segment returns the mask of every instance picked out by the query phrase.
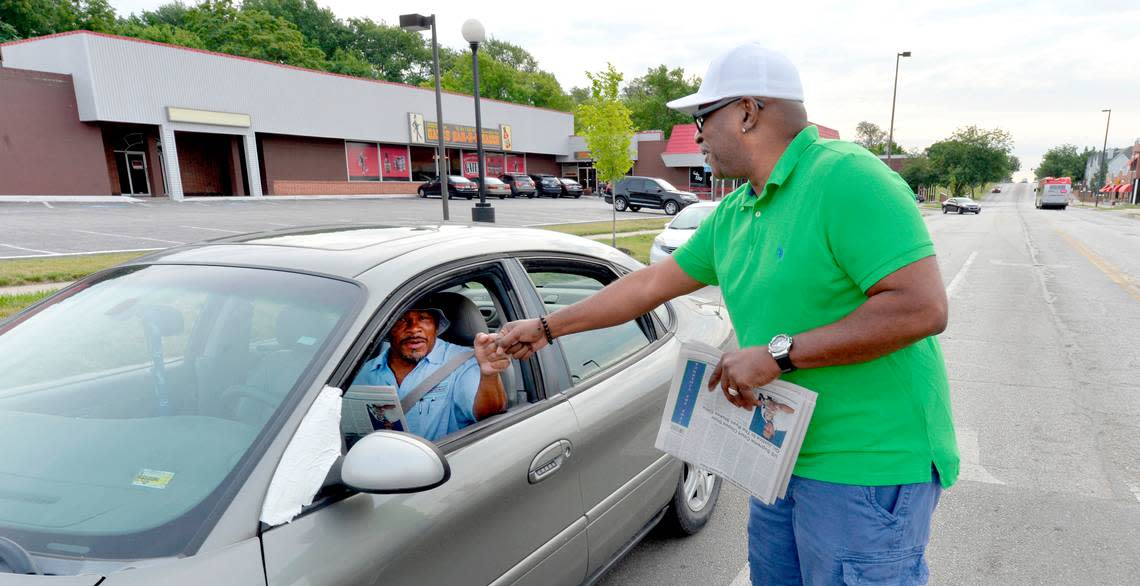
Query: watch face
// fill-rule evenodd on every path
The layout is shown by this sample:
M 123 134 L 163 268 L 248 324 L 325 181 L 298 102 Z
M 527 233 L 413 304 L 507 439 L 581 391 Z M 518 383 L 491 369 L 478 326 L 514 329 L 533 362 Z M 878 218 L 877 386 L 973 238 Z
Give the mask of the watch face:
M 786 353 L 790 348 L 792 344 L 792 339 L 788 336 L 784 334 L 780 334 L 772 339 L 769 345 L 769 351 L 773 354 L 779 354 Z

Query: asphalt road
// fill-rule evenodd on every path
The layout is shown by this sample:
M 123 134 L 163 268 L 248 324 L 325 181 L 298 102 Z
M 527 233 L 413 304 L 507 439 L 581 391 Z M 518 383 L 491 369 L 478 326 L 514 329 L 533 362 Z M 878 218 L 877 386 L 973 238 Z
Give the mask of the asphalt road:
M 317 224 L 376 223 L 399 225 L 415 225 L 442 221 L 442 204 L 439 198 L 393 197 L 373 199 L 298 200 L 267 197 L 259 200 L 244 198 L 204 198 L 177 202 L 161 199 L 139 203 L 65 203 L 52 202 L 0 203 L 0 258 L 162 248 L 241 233 Z M 520 226 L 551 223 L 609 220 L 612 213 L 610 206 L 598 197 L 585 196 L 581 198 L 491 199 L 499 226 Z M 451 222 L 471 223 L 471 210 L 476 201 L 450 200 Z M 618 213 L 618 219 L 666 217 L 658 210 Z
M 1066 211 L 1034 210 L 1031 187 L 1016 183 L 984 201 L 981 215 L 928 215 L 951 305 L 950 325 L 941 338 L 947 360 L 963 468 L 960 481 L 945 494 L 936 515 L 928 555 L 932 584 L 1136 584 L 1140 573 L 1140 311 L 1140 221 L 1114 213 L 1070 208 Z M 699 536 L 677 540 L 653 536 L 638 546 L 605 577 L 601 584 L 746 584 L 746 500 L 740 492 L 727 486 L 712 521 Z

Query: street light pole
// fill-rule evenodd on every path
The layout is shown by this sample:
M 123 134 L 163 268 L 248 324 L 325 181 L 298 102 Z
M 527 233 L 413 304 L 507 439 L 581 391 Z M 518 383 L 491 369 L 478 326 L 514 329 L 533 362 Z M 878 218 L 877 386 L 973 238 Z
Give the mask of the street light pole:
M 897 86 L 900 57 L 911 57 L 911 51 L 905 51 L 896 54 L 896 68 L 894 82 L 894 88 L 892 96 L 892 106 L 890 123 L 888 141 L 886 147 L 886 158 L 888 162 L 888 167 L 892 156 L 893 134 L 893 127 L 895 115 L 895 109 L 897 94 Z
M 449 197 L 447 177 L 447 165 L 446 152 L 444 144 L 440 66 L 437 37 L 436 14 L 426 17 L 419 14 L 400 15 L 400 24 L 401 28 L 408 31 L 417 32 L 425 30 L 430 26 L 432 34 L 432 44 L 434 73 L 437 129 L 437 153 L 436 157 L 437 175 L 440 185 L 443 216 L 444 221 L 449 221 Z
M 1104 174 L 1101 179 L 1101 189 L 1107 184 L 1108 163 L 1106 155 L 1107 139 L 1111 117 L 1111 109 L 1102 109 L 1102 113 L 1107 113 L 1106 126 L 1104 141 L 1102 147 L 1102 155 L 1101 164 L 1104 168 Z M 1096 191 L 1094 207 L 1099 207 L 1100 192 Z
M 479 68 L 477 56 L 479 44 L 485 40 L 485 31 L 483 25 L 475 19 L 469 19 L 463 24 L 462 31 L 464 37 L 469 43 L 472 51 L 473 67 L 474 95 L 478 168 L 479 179 L 478 183 L 479 191 L 479 203 L 472 208 L 472 221 L 494 223 L 495 215 L 493 207 L 486 202 L 485 189 L 485 156 L 482 138 L 482 134 L 479 77 Z

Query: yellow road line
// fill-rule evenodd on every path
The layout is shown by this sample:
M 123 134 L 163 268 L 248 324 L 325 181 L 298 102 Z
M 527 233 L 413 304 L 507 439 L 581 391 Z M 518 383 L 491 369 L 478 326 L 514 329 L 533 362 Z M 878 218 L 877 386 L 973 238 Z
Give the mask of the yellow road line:
M 1136 300 L 1140 302 L 1140 287 L 1131 280 L 1129 276 L 1060 229 L 1054 226 L 1054 230 L 1072 247 L 1079 252 L 1111 280 L 1123 289 Z

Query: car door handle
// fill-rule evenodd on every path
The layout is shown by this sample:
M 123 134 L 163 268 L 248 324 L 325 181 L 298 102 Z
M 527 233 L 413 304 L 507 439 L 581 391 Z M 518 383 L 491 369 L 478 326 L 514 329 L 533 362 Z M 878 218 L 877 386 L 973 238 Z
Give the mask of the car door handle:
M 528 474 L 528 480 L 529 484 L 535 484 L 544 480 L 557 472 L 570 457 L 572 452 L 572 443 L 568 440 L 562 439 L 542 450 L 532 461 Z

